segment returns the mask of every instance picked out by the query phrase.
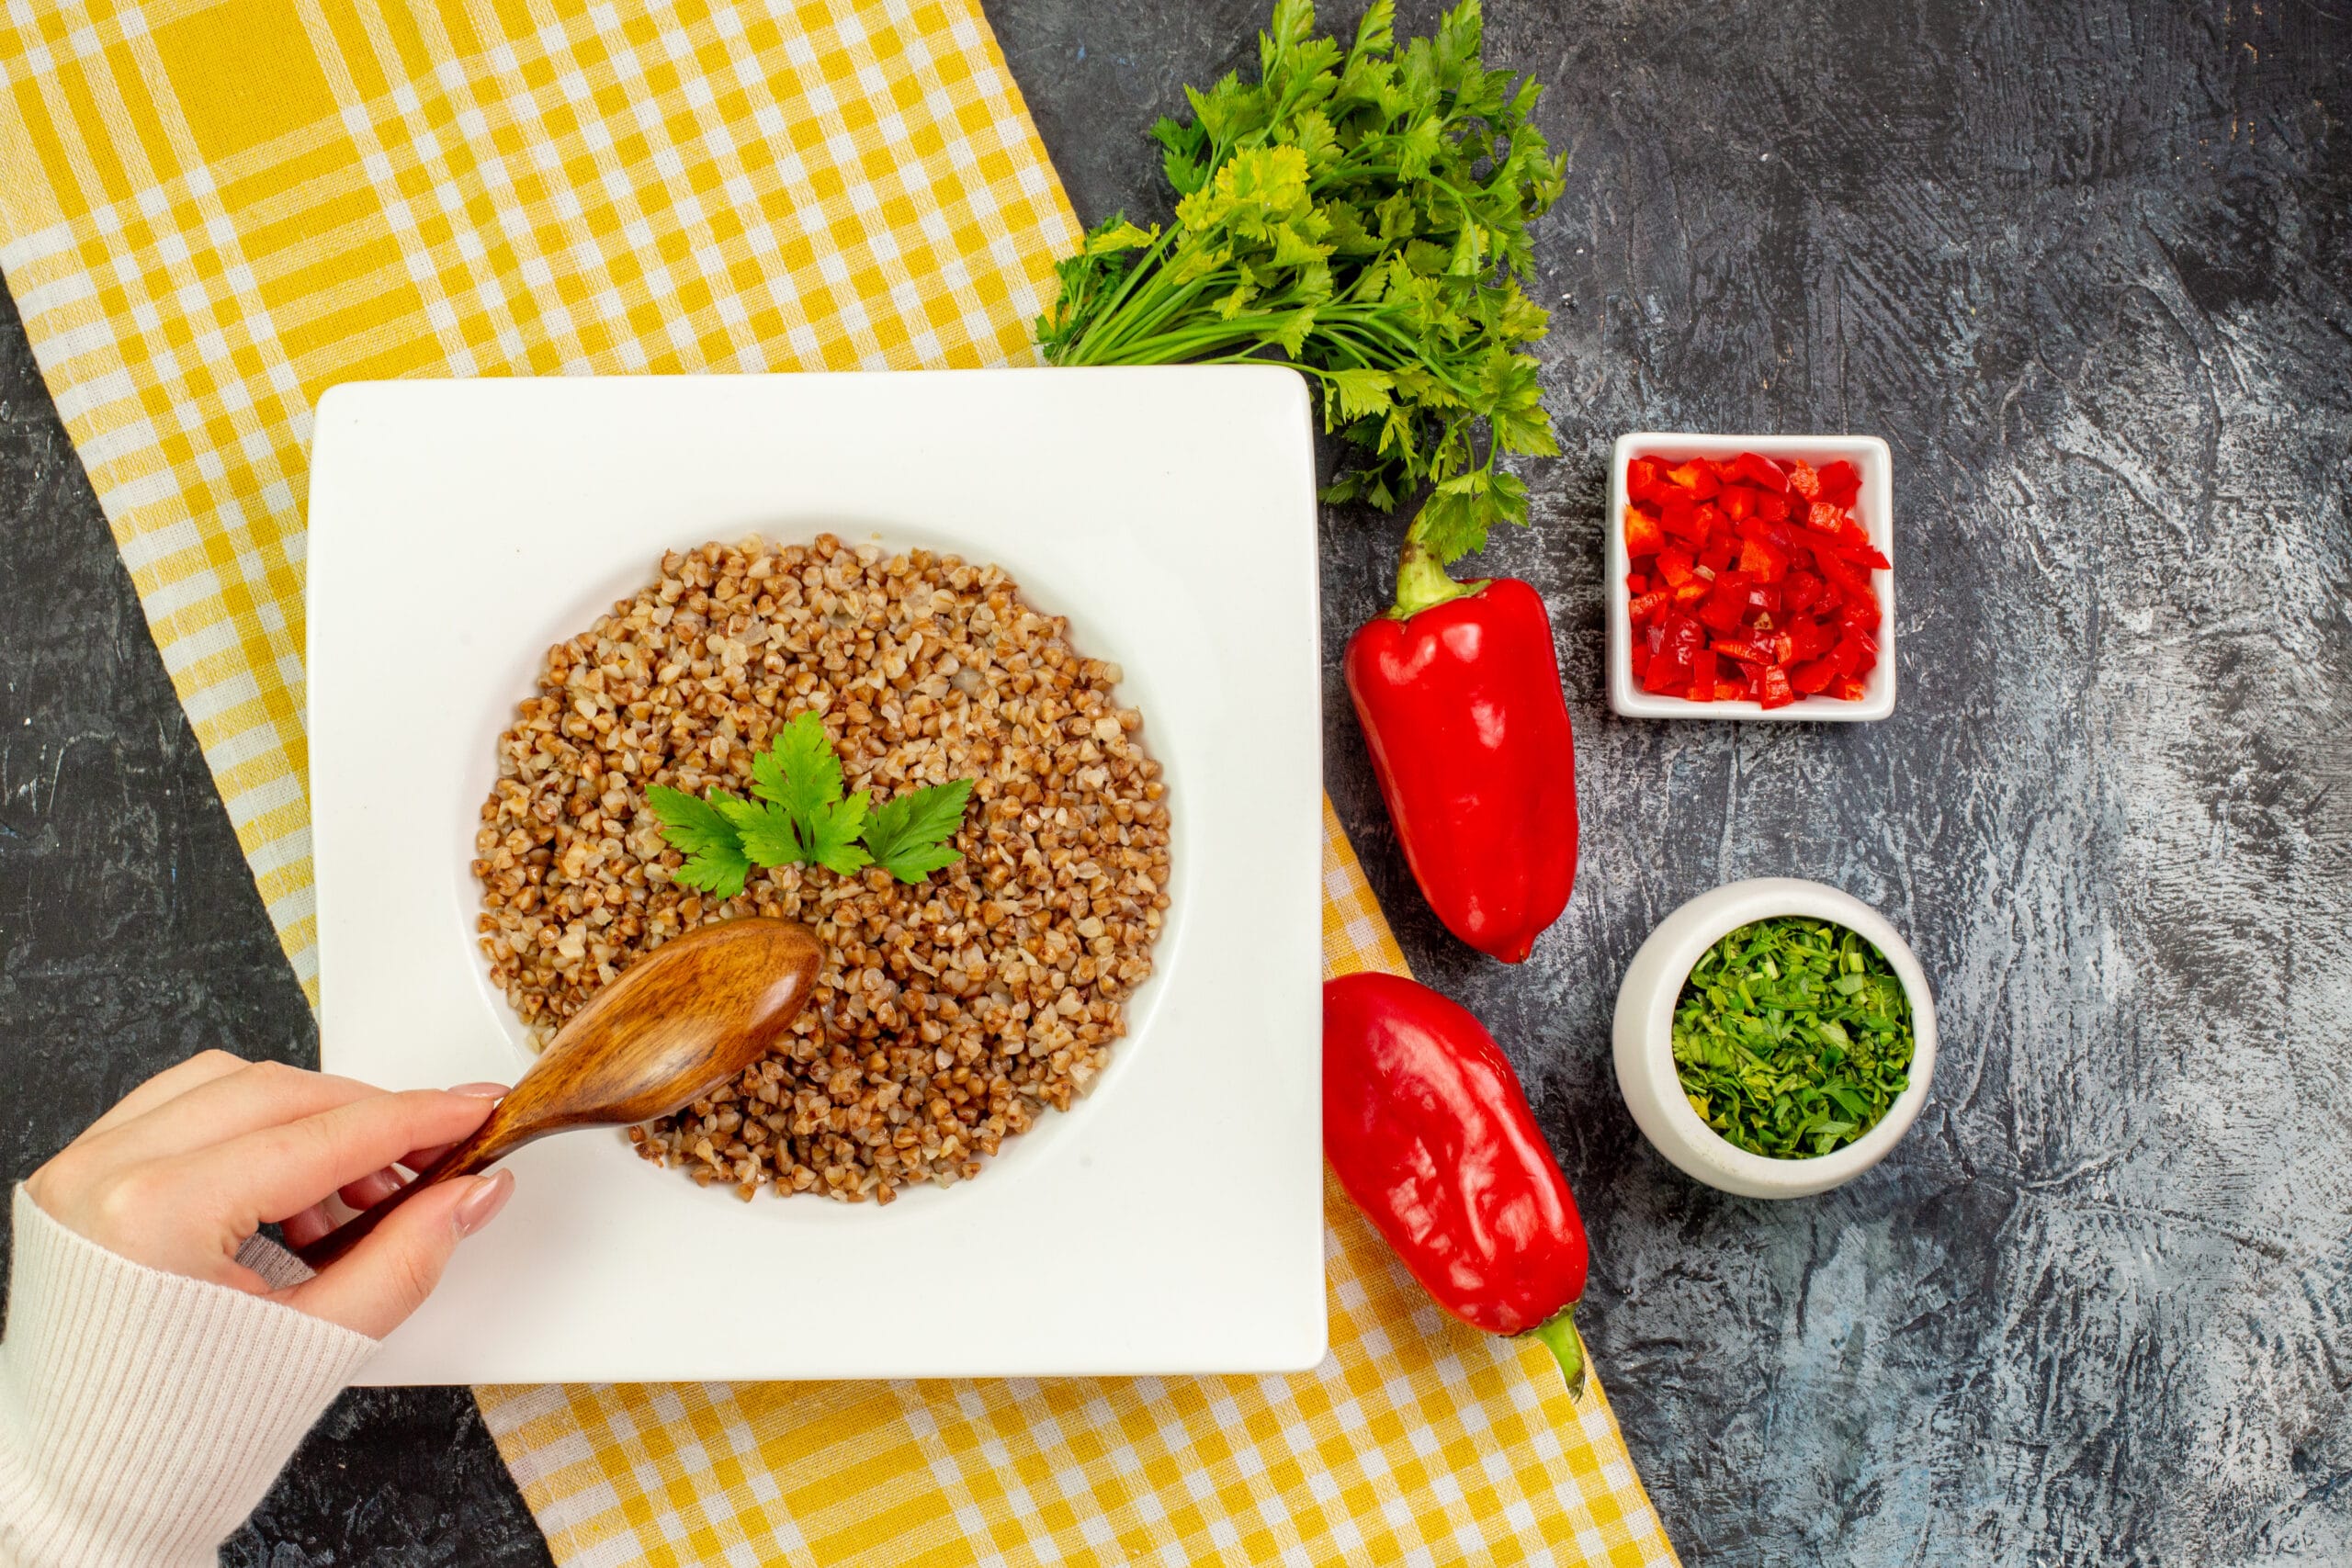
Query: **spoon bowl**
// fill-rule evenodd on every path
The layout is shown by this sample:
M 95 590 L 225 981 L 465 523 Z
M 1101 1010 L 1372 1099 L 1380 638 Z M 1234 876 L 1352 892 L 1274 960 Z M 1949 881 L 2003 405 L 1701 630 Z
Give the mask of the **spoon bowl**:
M 787 1029 L 813 987 L 821 962 L 821 946 L 807 925 L 774 918 L 743 918 L 700 928 L 667 942 L 604 987 L 570 1021 L 478 1129 L 399 1190 L 297 1252 L 314 1269 L 345 1254 L 399 1204 L 431 1185 L 481 1171 L 522 1145 L 552 1134 L 590 1126 L 627 1126 L 673 1113 L 733 1078 L 760 1058 Z

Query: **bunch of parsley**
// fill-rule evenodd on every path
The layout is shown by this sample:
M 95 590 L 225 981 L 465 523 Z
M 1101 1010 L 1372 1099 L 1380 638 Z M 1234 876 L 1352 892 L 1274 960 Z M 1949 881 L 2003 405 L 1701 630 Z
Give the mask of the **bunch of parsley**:
M 687 857 L 673 880 L 728 898 L 742 893 L 752 865 L 819 864 L 845 876 L 877 863 L 902 882 L 916 883 L 962 858 L 949 844 L 960 826 L 974 781 L 967 779 L 920 789 L 874 808 L 866 789 L 844 796 L 842 767 L 818 713 L 806 710 L 774 733 L 769 749 L 753 759 L 752 801 L 715 788 L 705 800 L 667 786 L 651 785 L 646 795 L 669 842 Z
M 1171 227 L 1142 229 L 1117 215 L 1088 233 L 1080 252 L 1058 264 L 1060 299 L 1035 328 L 1049 364 L 1073 366 L 1240 361 L 1279 355 L 1316 381 L 1325 422 L 1351 449 L 1326 500 L 1366 499 L 1385 511 L 1434 485 L 1408 537 L 1443 564 L 1479 547 L 1495 521 L 1527 522 L 1525 484 L 1495 464 L 1498 453 L 1556 454 L 1555 433 L 1541 406 L 1536 361 L 1521 349 L 1543 337 L 1549 318 L 1521 289 L 1533 270 L 1528 228 L 1562 193 L 1564 166 L 1529 118 L 1541 90 L 1534 81 L 1484 68 L 1478 0 L 1464 0 L 1429 38 L 1396 46 L 1392 0 L 1375 0 L 1349 47 L 1317 36 L 1309 0 L 1279 0 L 1260 43 L 1261 80 L 1246 85 L 1231 73 L 1205 93 L 1187 87 L 1193 118 L 1156 124 L 1166 175 L 1180 197 Z

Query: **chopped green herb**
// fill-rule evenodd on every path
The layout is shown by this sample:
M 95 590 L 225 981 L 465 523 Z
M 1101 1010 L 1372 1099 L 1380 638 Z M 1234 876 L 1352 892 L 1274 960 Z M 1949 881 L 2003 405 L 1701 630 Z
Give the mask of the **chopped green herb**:
M 768 750 L 753 759 L 752 802 L 715 788 L 707 802 L 659 784 L 646 792 L 667 840 L 687 858 L 673 877 L 682 885 L 732 898 L 742 892 L 752 865 L 819 864 L 846 876 L 877 862 L 902 882 L 917 882 L 962 858 L 951 846 L 974 784 L 968 779 L 918 790 L 873 810 L 866 789 L 844 796 L 843 773 L 820 715 L 807 710 L 773 733 Z
M 1673 1019 L 1672 1049 L 1683 1089 L 1701 1118 L 1735 1146 L 1770 1157 L 1810 1157 L 1827 1154 L 1867 1133 L 1906 1089 L 1915 1040 L 1908 996 L 1883 953 L 1855 932 L 1829 921 L 1784 916 L 1740 927 L 1708 950 L 1686 978 Z

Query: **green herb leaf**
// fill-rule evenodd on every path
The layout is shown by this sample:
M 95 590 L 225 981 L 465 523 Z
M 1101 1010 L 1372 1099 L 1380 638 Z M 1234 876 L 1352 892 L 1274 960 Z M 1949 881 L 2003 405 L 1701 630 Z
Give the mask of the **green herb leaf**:
M 808 859 L 842 875 L 851 875 L 870 863 L 873 857 L 857 841 L 867 824 L 869 793 L 862 788 L 843 800 L 830 803 L 811 814 L 804 823 Z
M 774 731 L 768 749 L 753 758 L 752 802 L 715 788 L 707 803 L 667 786 L 654 785 L 646 792 L 668 841 L 688 858 L 673 877 L 679 883 L 731 897 L 741 894 L 752 865 L 817 864 L 847 877 L 878 860 L 901 881 L 917 882 L 960 857 L 942 844 L 956 831 L 974 783 L 967 779 L 916 791 L 874 813 L 868 790 L 843 795 L 843 771 L 819 715 L 808 710 Z
M 1259 46 L 1259 81 L 1228 75 L 1205 91 L 1186 88 L 1193 118 L 1152 128 L 1176 201 L 1176 221 L 1163 233 L 1114 217 L 1090 232 L 1079 253 L 1057 264 L 1060 295 L 1035 328 L 1049 364 L 1100 365 L 1283 359 L 1311 377 L 1347 457 L 1328 497 L 1365 500 L 1385 510 L 1436 486 L 1412 525 L 1412 537 L 1446 561 L 1481 547 L 1495 523 L 1528 521 L 1525 485 L 1496 465 L 1499 454 L 1555 455 L 1557 444 L 1529 346 L 1544 335 L 1548 318 L 1522 291 L 1534 276 L 1530 227 L 1562 194 L 1565 164 L 1531 120 L 1541 89 L 1510 72 L 1486 70 L 1478 0 L 1464 0 L 1442 17 L 1434 37 L 1397 45 L 1390 0 L 1370 6 L 1347 48 L 1317 33 L 1307 0 L 1278 0 Z
M 1907 994 L 1883 955 L 1855 932 L 1829 922 L 1792 917 L 1756 922 L 1724 936 L 1694 964 L 1678 1000 L 1672 1026 L 1672 1048 L 1683 1090 L 1700 1117 L 1734 1145 L 1771 1157 L 1814 1157 L 1847 1145 L 1876 1124 L 1907 1085 L 1914 1037 Z
M 662 825 L 664 838 L 688 858 L 673 875 L 676 883 L 729 897 L 741 895 L 751 867 L 731 825 L 716 808 L 683 792 L 658 784 L 647 790 L 648 804 Z
M 804 846 L 803 836 L 788 812 L 778 805 L 746 802 L 721 792 L 714 792 L 711 804 L 736 831 L 744 856 L 763 868 L 804 863 L 811 858 Z
M 917 882 L 961 859 L 951 841 L 960 828 L 973 785 L 971 780 L 957 780 L 946 784 L 926 787 L 891 800 L 877 810 L 864 832 L 865 845 L 876 862 L 903 882 Z
M 778 806 L 797 821 L 804 821 L 826 806 L 842 798 L 843 783 L 841 766 L 820 715 L 808 709 L 771 734 L 769 749 L 755 757 L 753 764 L 753 795 Z

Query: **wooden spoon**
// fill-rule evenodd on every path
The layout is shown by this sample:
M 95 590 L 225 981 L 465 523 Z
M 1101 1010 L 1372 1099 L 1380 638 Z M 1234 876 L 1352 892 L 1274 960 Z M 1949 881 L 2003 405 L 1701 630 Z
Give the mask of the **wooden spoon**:
M 297 1250 L 306 1264 L 321 1269 L 348 1251 L 397 1206 L 428 1186 L 483 1170 L 514 1150 L 548 1134 L 589 1126 L 630 1125 L 672 1113 L 741 1074 L 786 1030 L 813 987 L 820 966 L 820 944 L 808 926 L 781 919 L 744 918 L 707 926 L 668 942 L 601 990 L 570 1021 L 478 1129 L 402 1188 L 338 1228 Z

